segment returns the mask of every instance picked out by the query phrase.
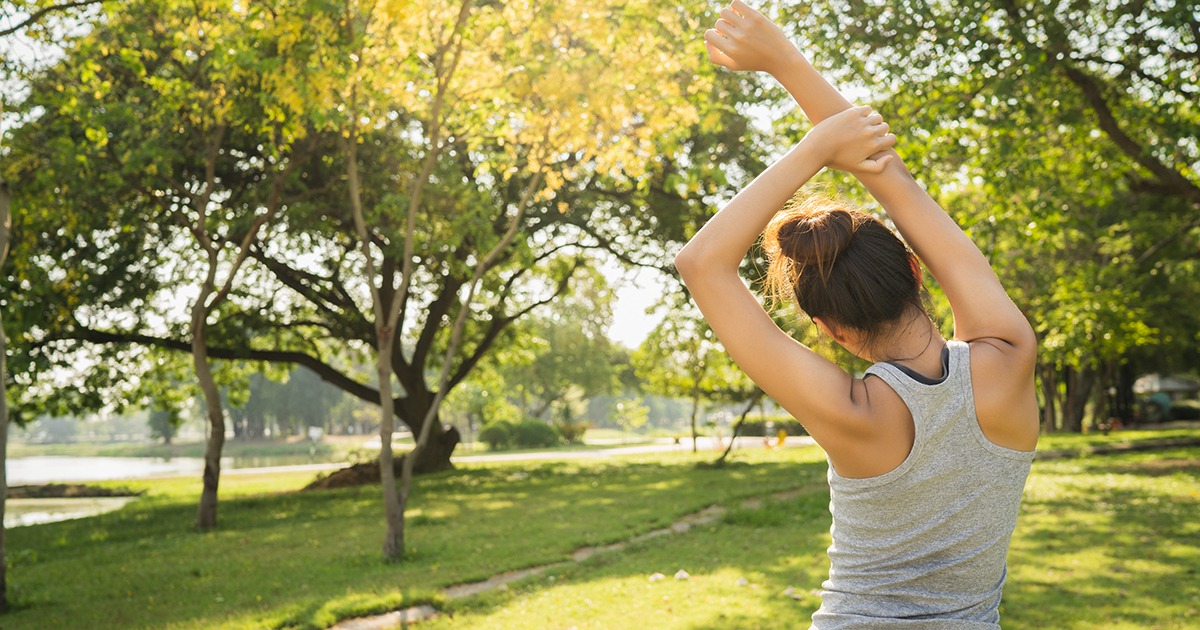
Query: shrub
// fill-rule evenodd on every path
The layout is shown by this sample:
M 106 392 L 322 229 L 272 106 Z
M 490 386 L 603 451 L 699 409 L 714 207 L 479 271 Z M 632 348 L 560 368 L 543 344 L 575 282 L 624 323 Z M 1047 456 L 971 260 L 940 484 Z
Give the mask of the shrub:
M 552 426 L 541 421 L 527 419 L 514 426 L 512 432 L 513 441 L 516 446 L 524 448 L 533 448 L 554 446 L 560 443 L 561 437 L 558 431 Z
M 514 442 L 514 432 L 515 424 L 506 420 L 498 420 L 485 425 L 479 432 L 478 439 L 487 444 L 490 450 L 503 450 L 512 447 Z
M 527 419 L 516 423 L 505 420 L 494 421 L 484 426 L 478 434 L 478 439 L 487 444 L 490 450 L 503 450 L 513 448 L 538 448 L 558 445 L 562 438 L 557 430 L 543 421 Z
M 559 434 L 564 442 L 571 444 L 577 444 L 582 443 L 584 435 L 590 427 L 589 423 L 585 421 L 575 421 L 560 419 L 555 421 L 553 427 Z

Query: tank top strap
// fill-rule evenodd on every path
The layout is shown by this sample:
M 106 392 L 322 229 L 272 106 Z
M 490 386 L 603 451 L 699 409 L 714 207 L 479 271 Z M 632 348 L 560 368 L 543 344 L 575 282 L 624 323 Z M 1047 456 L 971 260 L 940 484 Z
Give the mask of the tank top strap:
M 959 387 L 970 389 L 971 380 L 970 347 L 967 342 L 952 339 L 947 341 L 946 350 L 949 354 L 949 359 L 946 367 L 948 379 L 953 379 Z
M 930 379 L 902 366 L 885 362 L 876 363 L 866 371 L 866 375 L 874 375 L 884 380 L 904 401 L 916 420 L 944 415 L 948 405 L 964 402 L 964 392 L 969 398 L 970 386 L 970 365 L 969 346 L 965 342 L 949 339 L 943 352 L 943 377 L 939 379 Z

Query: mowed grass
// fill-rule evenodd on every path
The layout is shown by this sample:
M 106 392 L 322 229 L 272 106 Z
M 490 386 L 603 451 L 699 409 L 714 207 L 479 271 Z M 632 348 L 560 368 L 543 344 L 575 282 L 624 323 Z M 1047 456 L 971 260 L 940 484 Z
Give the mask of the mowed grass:
M 819 603 L 817 591 L 828 570 L 829 520 L 824 458 L 816 448 L 740 452 L 734 465 L 718 470 L 693 465 L 716 454 L 673 454 L 598 462 L 478 464 L 420 480 L 409 521 L 410 549 L 405 562 L 389 565 L 379 560 L 382 521 L 378 487 L 309 494 L 285 492 L 306 484 L 312 474 L 229 476 L 223 481 L 220 531 L 201 535 L 191 530 L 198 480 L 149 481 L 125 484 L 148 489 L 147 497 L 116 513 L 79 521 L 15 529 L 9 532 L 10 590 L 20 609 L 0 618 L 2 628 L 245 628 L 326 627 L 340 618 L 429 601 L 448 614 L 420 628 L 803 628 Z M 1200 447 L 1035 463 L 1013 545 L 1002 616 L 1006 628 L 1189 628 L 1200 609 Z M 714 503 L 727 508 L 719 522 L 654 538 L 577 563 L 566 561 L 573 549 L 625 540 L 665 525 Z M 514 569 L 558 562 L 555 569 L 497 591 L 462 600 L 442 601 L 437 589 Z M 748 497 L 764 497 L 760 505 L 743 505 Z M 681 568 L 691 575 L 686 581 L 672 577 Z
M 18 610 L 0 618 L 2 628 L 241 628 L 322 627 L 351 614 L 383 610 L 411 602 L 437 601 L 437 588 L 485 578 L 507 570 L 565 560 L 575 548 L 614 542 L 672 523 L 681 516 L 713 504 L 814 483 L 825 473 L 820 453 L 811 449 L 720 470 L 698 469 L 693 464 L 715 454 L 672 454 L 604 462 L 478 465 L 418 480 L 409 515 L 408 555 L 404 562 L 389 565 L 380 560 L 383 527 L 381 495 L 378 486 L 314 493 L 295 493 L 313 474 L 227 475 L 222 483 L 219 530 L 204 534 L 192 531 L 199 479 L 139 481 L 113 484 L 148 490 L 146 496 L 120 511 L 88 519 L 14 529 L 8 533 L 10 594 Z
M 1200 615 L 1200 447 L 1165 451 L 1034 463 L 1009 560 L 1010 576 L 1000 614 L 1005 628 L 1105 629 L 1195 628 Z M 421 627 L 434 628 L 643 628 L 803 628 L 819 604 L 819 587 L 829 568 L 824 552 L 829 543 L 828 491 L 820 488 L 783 501 L 768 501 L 762 509 L 734 509 L 722 522 L 679 537 L 655 539 L 621 553 L 530 580 L 516 588 L 452 606 L 453 614 Z M 686 581 L 670 577 L 681 567 L 691 575 Z M 668 579 L 652 582 L 651 574 L 664 573 Z

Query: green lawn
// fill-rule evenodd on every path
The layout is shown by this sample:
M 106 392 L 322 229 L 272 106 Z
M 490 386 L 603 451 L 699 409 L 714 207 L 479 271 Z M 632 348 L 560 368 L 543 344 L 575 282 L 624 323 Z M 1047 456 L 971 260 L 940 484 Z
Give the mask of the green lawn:
M 309 482 L 311 474 L 229 476 L 223 481 L 220 531 L 201 535 L 190 530 L 199 482 L 193 479 L 123 482 L 149 494 L 120 512 L 83 520 L 10 530 L 8 539 L 10 592 L 19 610 L 0 618 L 2 628 L 241 628 L 322 627 L 355 613 L 430 601 L 454 615 L 421 625 L 428 628 L 784 628 L 803 627 L 819 602 L 815 592 L 827 572 L 828 519 L 823 456 L 814 448 L 743 452 L 735 465 L 719 470 L 696 468 L 691 453 L 601 461 L 474 465 L 420 480 L 410 517 L 410 550 L 405 563 L 385 564 L 378 559 L 383 525 L 377 487 L 308 494 L 287 492 Z M 1011 573 L 1002 612 L 1006 628 L 1184 628 L 1200 607 L 1200 447 L 1035 463 L 1010 559 Z M 719 522 L 647 541 L 576 564 L 566 561 L 573 549 L 618 541 L 661 527 L 713 503 L 729 508 Z M 557 569 L 489 594 L 463 600 L 441 601 L 436 589 L 517 568 L 559 562 Z M 745 497 L 768 496 L 761 507 L 742 507 Z M 671 577 L 681 568 L 692 574 L 687 581 Z M 786 489 L 796 491 L 784 498 L 768 498 Z M 648 577 L 657 571 L 668 578 L 652 582 Z

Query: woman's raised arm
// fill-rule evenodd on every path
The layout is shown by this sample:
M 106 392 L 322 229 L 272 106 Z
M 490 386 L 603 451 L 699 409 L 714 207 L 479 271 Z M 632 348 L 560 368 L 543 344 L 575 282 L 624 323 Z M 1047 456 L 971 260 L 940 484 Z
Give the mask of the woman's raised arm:
M 849 109 L 818 124 L 802 141 L 760 175 L 705 224 L 676 257 L 675 264 L 695 303 L 732 358 L 762 389 L 793 416 L 805 420 L 810 433 L 822 444 L 836 443 L 864 430 L 869 416 L 861 386 L 849 374 L 797 342 L 775 324 L 739 276 L 738 269 L 747 252 L 769 222 L 800 187 L 825 166 L 856 170 L 881 171 L 892 158 L 871 158 L 896 142 L 878 115 L 865 107 Z
M 966 341 L 986 341 L 995 345 L 1010 358 L 1021 358 L 1031 372 L 1037 343 L 1028 322 L 1007 295 L 989 264 L 978 249 L 914 179 L 901 159 L 893 159 L 888 167 L 877 173 L 860 171 L 854 173 L 885 209 L 898 229 L 947 294 L 954 314 L 956 337 Z M 815 125 L 852 105 L 819 74 L 804 56 L 773 22 L 740 0 L 733 0 L 730 6 L 723 9 L 716 27 L 705 33 L 710 60 L 733 70 L 760 70 L 769 72 L 786 88 Z

